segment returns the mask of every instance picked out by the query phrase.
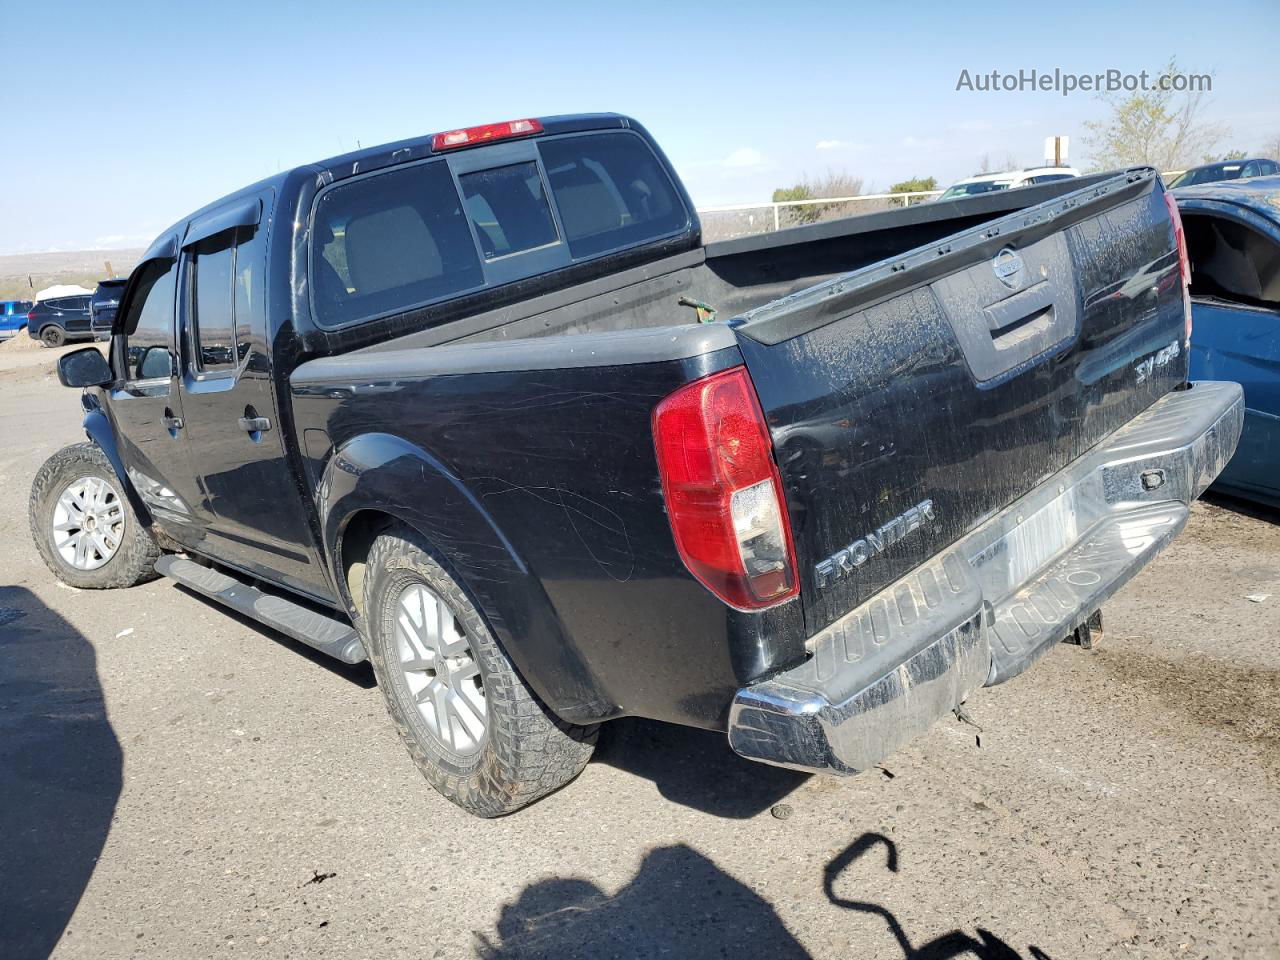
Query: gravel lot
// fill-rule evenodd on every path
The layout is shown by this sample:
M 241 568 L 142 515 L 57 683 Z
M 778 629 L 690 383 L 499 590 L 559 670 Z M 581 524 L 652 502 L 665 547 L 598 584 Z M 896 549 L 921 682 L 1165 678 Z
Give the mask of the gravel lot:
M 882 771 L 848 780 L 804 776 L 736 759 L 720 736 L 631 719 L 607 726 L 594 762 L 570 787 L 503 821 L 476 821 L 431 792 L 396 739 L 368 670 L 344 668 L 164 582 L 103 594 L 61 588 L 39 561 L 27 534 L 27 488 L 38 465 L 61 445 L 80 440 L 78 400 L 49 374 L 51 354 L 33 366 L 0 353 L 0 545 L 0 957 L 127 957 L 774 957 L 915 958 L 1280 957 L 1280 518 L 1224 501 L 1198 505 L 1184 536 L 1106 608 L 1107 640 L 1095 652 L 1062 645 L 1029 674 L 973 698 L 968 709 L 981 729 L 950 720 L 887 761 Z

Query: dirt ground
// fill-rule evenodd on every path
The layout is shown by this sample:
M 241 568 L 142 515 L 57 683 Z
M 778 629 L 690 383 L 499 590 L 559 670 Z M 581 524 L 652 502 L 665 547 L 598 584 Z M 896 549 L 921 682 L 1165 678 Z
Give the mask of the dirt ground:
M 38 559 L 27 533 L 27 490 L 37 466 L 60 445 L 80 439 L 78 400 L 49 374 L 53 351 L 30 367 L 1 352 L 0 363 L 0 566 L 0 957 L 32 957 L 496 957 L 1177 958 L 1280 958 L 1280 517 L 1224 501 L 1197 504 L 1185 534 L 1106 607 L 1106 641 L 1092 653 L 1064 644 L 1025 676 L 974 697 L 968 708 L 977 727 L 949 720 L 887 760 L 881 771 L 851 779 L 808 777 L 739 760 L 718 735 L 632 719 L 607 725 L 594 761 L 573 785 L 503 821 L 475 821 L 430 791 L 396 738 L 367 668 L 345 668 L 164 582 L 102 594 L 59 587 Z

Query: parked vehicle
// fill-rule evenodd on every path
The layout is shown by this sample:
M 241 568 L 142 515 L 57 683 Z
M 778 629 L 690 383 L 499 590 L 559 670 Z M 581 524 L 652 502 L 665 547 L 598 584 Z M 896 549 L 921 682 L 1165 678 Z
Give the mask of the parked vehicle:
M 1076 178 L 1080 176 L 1079 171 L 1071 167 L 1042 166 L 998 173 L 982 174 L 961 180 L 946 189 L 937 199 L 941 201 L 1003 190 Z
M 29 518 L 37 547 L 57 576 L 78 587 L 125 587 L 158 572 L 346 662 L 369 660 L 412 757 L 438 791 L 477 815 L 503 815 L 569 781 L 587 762 L 599 723 L 632 714 L 719 730 L 742 756 L 804 770 L 849 773 L 867 769 L 984 686 L 1015 677 L 1063 638 L 1091 642 L 1103 602 L 1182 528 L 1192 501 L 1233 452 L 1243 413 L 1238 384 L 1186 382 L 1187 315 L 1177 214 L 1155 171 L 1130 171 L 879 213 L 707 245 L 677 175 L 642 126 L 619 115 L 584 115 L 486 125 L 369 149 L 279 174 L 187 216 L 157 238 L 127 283 L 108 362 L 96 348 L 60 357 L 61 381 L 84 389 L 88 441 L 54 455 L 34 481 Z
M 111 330 L 115 320 L 120 297 L 128 278 L 109 278 L 99 283 L 89 301 L 90 321 L 90 328 L 94 339 L 102 341 L 109 340 Z
M 8 340 L 25 328 L 27 321 L 27 314 L 33 307 L 32 302 L 21 300 L 11 300 L 7 301 L 0 301 L 0 340 Z
M 1184 221 L 1191 264 L 1190 298 L 1195 327 L 1191 350 L 1191 376 L 1199 378 L 1219 377 L 1241 382 L 1245 398 L 1244 428 L 1237 452 L 1216 481 L 1215 488 L 1280 508 L 1280 176 L 1229 181 L 1181 189 L 1174 193 Z
M 93 336 L 90 328 L 89 295 L 72 296 L 51 298 L 37 302 L 27 314 L 27 331 L 32 338 L 39 340 L 46 346 L 57 347 L 69 341 L 89 338 Z
M 1192 186 L 1206 183 L 1274 175 L 1280 172 L 1280 164 L 1265 158 L 1255 158 L 1245 160 L 1227 161 L 1194 167 L 1180 173 L 1169 184 L 1170 189 Z

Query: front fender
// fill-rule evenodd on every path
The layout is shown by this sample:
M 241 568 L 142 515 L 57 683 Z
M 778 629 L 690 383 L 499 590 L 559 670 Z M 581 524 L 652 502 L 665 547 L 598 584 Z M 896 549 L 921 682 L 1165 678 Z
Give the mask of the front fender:
M 83 425 L 87 437 L 103 451 L 117 476 L 124 494 L 135 514 L 144 527 L 150 528 L 152 524 L 152 516 L 131 482 L 119 453 L 117 442 L 110 421 L 101 407 L 96 405 L 87 407 Z
M 429 541 L 438 559 L 467 592 L 526 681 L 549 708 L 566 721 L 583 724 L 597 722 L 621 712 L 590 671 L 582 654 L 571 642 L 544 589 L 480 501 L 448 467 L 419 446 L 389 433 L 368 433 L 349 440 L 330 455 L 316 490 L 317 505 L 331 572 L 350 606 L 342 560 L 342 541 L 348 525 L 357 514 L 370 510 L 393 516 L 411 526 Z

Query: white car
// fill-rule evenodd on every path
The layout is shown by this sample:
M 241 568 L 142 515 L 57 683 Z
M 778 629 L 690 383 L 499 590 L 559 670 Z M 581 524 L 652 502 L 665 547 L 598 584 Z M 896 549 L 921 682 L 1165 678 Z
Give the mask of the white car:
M 1073 167 L 1059 166 L 1039 166 L 1016 171 L 982 174 L 961 180 L 951 186 L 938 197 L 939 201 L 961 197 L 1078 177 L 1080 172 Z

